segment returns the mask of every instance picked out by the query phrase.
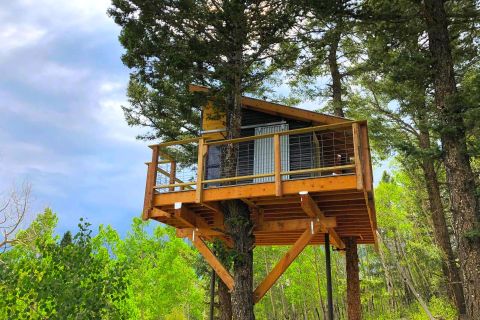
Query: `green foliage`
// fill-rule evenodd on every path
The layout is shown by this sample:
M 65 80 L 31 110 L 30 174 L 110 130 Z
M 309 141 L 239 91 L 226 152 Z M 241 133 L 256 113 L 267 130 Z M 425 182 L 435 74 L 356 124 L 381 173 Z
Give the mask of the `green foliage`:
M 29 228 L 21 232 L 23 239 L 28 235 L 37 235 L 33 243 L 20 242 L 13 248 L 2 255 L 2 268 L 0 268 L 0 319 L 159 319 L 202 319 L 205 306 L 203 302 L 203 280 L 198 278 L 192 266 L 197 256 L 191 247 L 176 237 L 172 229 L 157 226 L 152 233 L 146 231 L 147 225 L 139 219 L 134 219 L 131 231 L 123 241 L 116 231 L 109 227 L 101 226 L 98 234 L 93 238 L 89 223 L 81 221 L 75 234 L 67 231 L 60 241 L 54 234 L 57 221 L 56 215 L 48 208 L 44 213 L 39 215 Z
M 202 319 L 205 306 L 203 302 L 204 293 L 203 286 L 203 280 L 198 278 L 193 266 L 197 256 L 196 252 L 181 239 L 177 238 L 172 228 L 166 228 L 160 225 L 155 228 L 152 235 L 146 231 L 148 224 L 142 222 L 139 218 L 135 218 L 130 231 L 124 240 L 120 239 L 118 233 L 110 227 L 101 227 L 99 233 L 94 239 L 100 255 L 110 255 L 127 269 L 124 276 L 128 284 L 126 301 L 124 306 L 128 311 L 131 318 L 157 319 L 159 315 L 174 317 L 178 313 L 191 319 Z
M 454 320 L 459 318 L 455 309 L 446 299 L 442 299 L 437 297 L 433 297 L 429 303 L 429 307 L 435 319 L 444 320 Z M 413 305 L 409 310 L 409 319 L 416 320 L 429 320 L 428 316 L 425 313 L 418 305 Z
M 66 236 L 60 244 L 53 238 L 48 239 L 46 235 L 52 236 L 57 218 L 51 211 L 47 210 L 44 214 L 39 216 L 32 225 L 35 229 L 40 225 L 48 227 L 37 240 L 34 248 L 23 247 L 15 248 L 6 253 L 5 263 L 7 267 L 0 270 L 0 284 L 3 294 L 0 303 L 0 318 L 5 319 L 86 319 L 98 318 L 109 319 L 121 319 L 125 317 L 116 306 L 118 302 L 124 299 L 126 284 L 123 276 L 124 270 L 121 265 L 101 258 L 93 253 L 89 226 L 86 222 L 79 224 L 79 230 L 73 238 Z M 19 256 L 17 250 L 21 252 Z

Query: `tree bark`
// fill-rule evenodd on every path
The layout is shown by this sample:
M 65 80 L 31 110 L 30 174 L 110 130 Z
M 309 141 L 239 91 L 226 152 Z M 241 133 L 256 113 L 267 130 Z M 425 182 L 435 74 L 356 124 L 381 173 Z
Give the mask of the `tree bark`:
M 234 288 L 232 294 L 232 315 L 234 320 L 255 320 L 253 309 L 253 249 L 255 241 L 253 233 L 253 223 L 250 218 L 250 209 L 243 201 L 237 200 L 221 201 L 224 217 L 225 230 L 233 242 L 233 266 Z M 229 72 L 226 76 L 223 85 L 225 94 L 226 128 L 226 139 L 232 139 L 240 137 L 241 133 L 242 111 L 242 77 L 244 73 L 243 56 L 243 45 L 246 41 L 246 20 L 241 17 L 232 20 L 230 25 L 232 44 L 229 49 L 228 64 Z M 238 150 L 238 144 L 227 144 L 223 151 L 221 168 L 223 177 L 231 177 L 236 175 Z M 245 8 L 240 13 L 244 12 Z
M 251 320 L 255 319 L 253 308 L 253 249 L 254 243 L 253 228 L 253 224 L 250 219 L 250 211 L 248 206 L 240 200 L 231 200 L 221 202 L 224 209 L 225 221 L 225 225 L 227 232 L 233 241 L 234 247 L 234 261 L 233 265 L 234 275 L 234 288 L 232 294 L 232 315 L 234 320 Z
M 443 0 L 425 0 L 425 19 L 429 41 L 429 49 L 432 56 L 432 65 L 434 73 L 435 102 L 439 112 L 442 128 L 440 132 L 441 140 L 444 153 L 444 160 L 452 210 L 454 219 L 454 227 L 458 242 L 458 250 L 463 281 L 463 287 L 466 304 L 467 315 L 473 319 L 480 314 L 480 217 L 478 200 L 475 193 L 475 182 L 467 149 L 465 128 L 461 104 L 457 96 L 457 91 L 448 27 L 448 23 Z
M 217 282 L 218 308 L 219 314 L 219 320 L 232 320 L 232 311 L 231 294 L 229 289 L 221 279 Z M 227 270 L 231 269 L 231 259 L 230 257 L 231 253 L 224 243 L 220 241 L 214 241 L 214 247 L 215 253 L 217 257 Z
M 219 313 L 219 320 L 231 320 L 232 318 L 232 310 L 231 295 L 227 286 L 221 281 L 222 280 L 218 281 L 218 291 Z
M 210 287 L 210 301 L 209 316 L 209 320 L 214 320 L 214 316 L 215 298 L 215 288 L 216 278 L 216 274 L 214 269 L 213 268 L 211 272 Z
M 434 232 L 434 236 L 437 246 L 442 250 L 443 265 L 442 269 L 448 282 L 448 290 L 455 304 L 460 315 L 466 315 L 465 302 L 460 274 L 455 262 L 456 258 L 453 252 L 444 209 L 441 197 L 440 189 L 436 172 L 434 166 L 434 160 L 430 157 L 424 157 L 422 161 L 422 168 L 425 180 L 429 203 Z M 431 148 L 431 143 L 428 130 L 421 128 L 419 136 L 420 147 L 425 151 Z
M 347 285 L 347 312 L 349 320 L 361 320 L 361 310 L 360 291 L 359 268 L 359 260 L 357 250 L 357 243 L 355 237 L 350 237 L 345 239 L 346 251 L 346 263 Z
M 332 99 L 334 111 L 334 115 L 341 117 L 345 116 L 343 108 L 342 93 L 342 82 L 341 84 L 342 77 L 340 72 L 338 63 L 337 58 L 337 53 L 340 40 L 341 36 L 340 27 L 340 22 L 337 23 L 332 32 L 331 40 L 328 53 L 328 61 L 332 82 L 331 86 L 332 92 Z

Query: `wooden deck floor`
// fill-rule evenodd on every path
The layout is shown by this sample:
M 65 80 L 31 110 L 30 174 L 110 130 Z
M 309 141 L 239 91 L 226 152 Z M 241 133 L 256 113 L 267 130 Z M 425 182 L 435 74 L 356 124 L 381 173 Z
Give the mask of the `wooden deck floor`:
M 218 212 L 218 201 L 229 199 L 242 199 L 254 209 L 251 217 L 256 226 L 254 230 L 257 245 L 292 245 L 309 226 L 311 219 L 302 207 L 300 192 L 307 192 L 314 201 L 325 217 L 334 217 L 336 221 L 335 230 L 339 237 L 356 236 L 360 244 L 374 244 L 375 240 L 376 221 L 372 195 L 363 190 L 357 190 L 356 175 L 340 175 L 283 182 L 283 194 L 280 198 L 275 196 L 275 186 L 274 182 L 248 185 L 213 188 L 204 190 L 203 203 L 195 203 L 195 190 L 155 194 L 153 198 L 153 208 L 150 218 L 175 227 L 180 235 L 185 231 L 197 228 L 209 229 L 212 237 L 218 236 L 228 241 L 228 237 L 222 234 L 222 228 Z M 322 233 L 317 233 L 309 244 L 321 244 L 325 241 Z M 182 212 L 177 211 L 180 203 L 182 207 Z

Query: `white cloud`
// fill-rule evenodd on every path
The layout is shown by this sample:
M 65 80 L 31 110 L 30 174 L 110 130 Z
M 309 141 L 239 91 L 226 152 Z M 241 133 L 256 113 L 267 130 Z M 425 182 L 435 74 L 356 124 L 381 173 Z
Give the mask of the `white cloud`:
M 24 10 L 26 19 L 40 21 L 45 25 L 52 27 L 64 26 L 64 29 L 56 30 L 51 29 L 51 31 L 64 31 L 66 27 L 75 27 L 79 31 L 93 31 L 98 30 L 98 27 L 105 27 L 109 25 L 111 27 L 113 23 L 106 13 L 111 3 L 110 0 L 69 0 L 65 1 L 51 0 L 17 0 L 15 6 L 16 8 Z
M 0 30 L 0 42 L 2 45 L 2 50 L 0 51 L 0 55 L 4 55 L 13 51 L 20 48 L 30 47 L 38 43 L 38 41 L 44 37 L 46 33 L 46 30 L 36 26 L 30 25 L 20 25 L 8 24 L 3 26 Z

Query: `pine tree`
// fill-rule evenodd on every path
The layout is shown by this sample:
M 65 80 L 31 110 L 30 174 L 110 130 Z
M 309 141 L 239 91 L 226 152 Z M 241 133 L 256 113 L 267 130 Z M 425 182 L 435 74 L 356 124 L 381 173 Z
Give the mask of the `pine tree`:
M 218 111 L 226 115 L 226 139 L 240 137 L 241 115 L 241 98 L 243 94 L 258 90 L 279 64 L 294 54 L 294 50 L 288 50 L 283 44 L 296 20 L 296 7 L 292 2 L 276 0 L 270 1 L 206 1 L 187 1 L 114 0 L 109 13 L 122 28 L 120 42 L 127 49 L 122 61 L 133 70 L 131 76 L 131 87 L 136 81 L 145 92 L 153 91 L 154 96 L 163 98 L 152 107 L 155 117 L 148 120 L 163 139 L 164 126 L 170 129 L 164 118 L 174 112 L 176 108 L 169 106 L 184 102 L 176 100 L 176 94 L 164 88 L 173 88 L 191 102 L 186 87 L 189 82 L 210 87 L 209 97 Z M 235 285 L 232 295 L 233 319 L 254 319 L 253 308 L 253 226 L 248 205 L 239 200 L 221 201 L 225 219 L 225 227 L 234 244 L 235 257 L 233 265 Z M 235 172 L 237 146 L 228 144 L 222 154 L 222 172 Z M 137 109 L 126 109 L 128 116 Z M 133 116 L 130 123 L 138 124 Z M 176 119 L 184 120 L 180 114 Z M 163 114 L 163 110 L 172 111 Z M 140 116 L 145 116 L 140 109 Z M 140 103 L 146 102 L 141 98 Z

